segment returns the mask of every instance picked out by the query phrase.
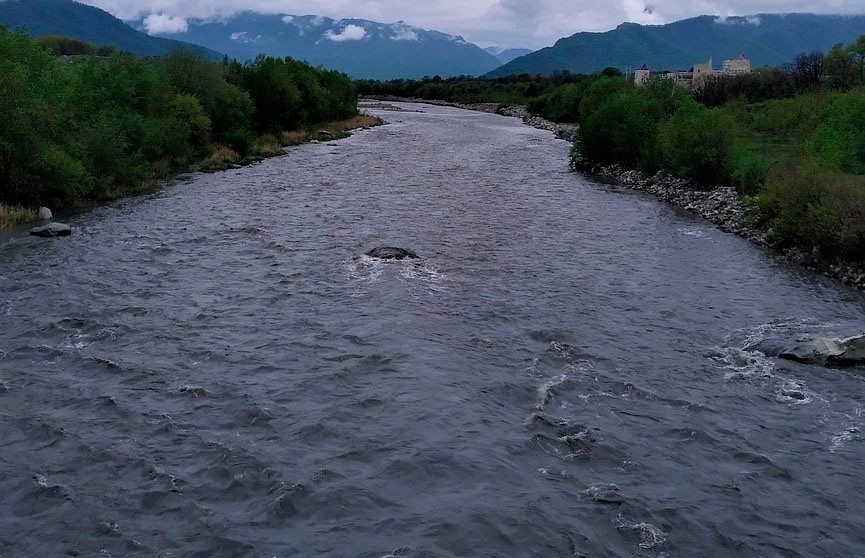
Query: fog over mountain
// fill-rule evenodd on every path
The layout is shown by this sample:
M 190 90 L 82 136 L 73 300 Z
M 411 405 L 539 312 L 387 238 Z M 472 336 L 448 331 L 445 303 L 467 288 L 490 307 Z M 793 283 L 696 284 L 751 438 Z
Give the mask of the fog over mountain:
M 865 14 L 865 1 L 853 0 L 704 0 L 697 2 L 684 2 L 680 0 L 613 0 L 600 2 L 596 0 L 432 0 L 417 2 L 398 0 L 224 0 L 216 2 L 207 0 L 85 0 L 125 20 L 135 21 L 150 17 L 153 33 L 182 28 L 188 19 L 212 19 L 247 11 L 270 14 L 317 14 L 335 19 L 350 18 L 384 22 L 404 21 L 410 25 L 457 35 L 483 47 L 513 48 L 518 47 L 536 49 L 554 44 L 559 39 L 581 31 L 602 32 L 616 28 L 621 23 L 629 22 L 650 25 L 660 25 L 701 15 L 728 17 L 764 13 Z
M 273 15 L 245 12 L 224 19 L 208 21 L 191 19 L 185 22 L 184 30 L 161 31 L 161 35 L 206 46 L 242 61 L 264 54 L 278 57 L 287 56 L 342 71 L 355 78 L 389 79 L 394 78 L 419 78 L 425 76 L 479 75 L 492 70 L 502 63 L 497 57 L 457 36 L 419 28 L 400 22 L 388 24 L 358 19 L 334 19 L 313 15 Z M 154 32 L 153 23 L 146 18 L 136 22 L 137 26 Z

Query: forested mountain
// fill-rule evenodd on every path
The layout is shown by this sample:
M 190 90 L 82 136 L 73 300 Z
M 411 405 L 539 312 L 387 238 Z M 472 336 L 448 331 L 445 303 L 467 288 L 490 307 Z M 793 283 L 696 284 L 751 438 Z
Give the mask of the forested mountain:
M 221 54 L 202 47 L 164 38 L 150 36 L 129 26 L 103 10 L 70 0 L 0 0 L 0 23 L 12 30 L 23 26 L 32 37 L 51 35 L 68 36 L 97 45 L 114 45 L 118 50 L 132 53 L 140 56 L 161 55 L 173 48 L 182 47 L 204 52 L 208 57 L 216 60 L 222 58 Z
M 355 78 L 391 79 L 430 76 L 481 75 L 501 65 L 497 58 L 461 37 L 413 27 L 402 22 L 387 24 L 357 19 L 336 20 L 319 16 L 267 15 L 247 11 L 219 21 L 189 20 L 187 31 L 161 35 L 208 46 L 242 62 L 261 54 L 280 57 L 287 56 L 344 72 Z
M 751 61 L 752 67 L 780 65 L 792 61 L 798 54 L 815 50 L 828 51 L 835 43 L 849 43 L 865 33 L 865 16 L 841 16 L 802 14 L 761 14 L 753 16 L 720 18 L 713 16 L 701 16 L 659 26 L 646 26 L 627 22 L 608 32 L 594 33 L 583 32 L 558 40 L 555 45 L 518 58 L 486 75 L 492 77 L 523 73 L 536 74 L 551 74 L 555 72 L 592 73 L 608 67 L 616 67 L 626 71 L 647 64 L 652 71 L 686 69 L 712 56 L 716 67 L 720 68 L 722 60 L 735 58 L 743 52 Z

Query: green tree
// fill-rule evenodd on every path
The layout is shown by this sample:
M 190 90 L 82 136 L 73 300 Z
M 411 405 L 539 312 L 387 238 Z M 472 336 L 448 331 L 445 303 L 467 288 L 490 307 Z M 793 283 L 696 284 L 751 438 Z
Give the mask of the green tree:
M 708 109 L 692 101 L 681 106 L 673 116 L 659 127 L 659 137 L 660 161 L 663 166 L 678 176 L 689 178 L 705 183 L 723 184 L 728 182 L 730 177 L 730 163 L 733 157 L 737 130 L 736 122 L 722 109 Z

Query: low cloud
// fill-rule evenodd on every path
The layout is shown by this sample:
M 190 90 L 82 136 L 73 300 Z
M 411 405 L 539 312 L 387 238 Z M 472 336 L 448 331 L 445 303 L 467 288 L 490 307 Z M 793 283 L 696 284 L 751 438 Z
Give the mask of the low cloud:
M 726 25 L 753 25 L 757 26 L 761 24 L 761 20 L 759 16 L 736 17 L 722 16 L 717 16 L 714 22 L 717 24 Z
M 418 41 L 419 37 L 415 29 L 401 22 L 392 26 L 393 35 L 391 37 L 392 40 L 399 41 Z
M 245 31 L 237 32 L 231 33 L 230 38 L 233 41 L 241 43 L 254 43 L 260 40 L 261 36 L 252 37 Z
M 336 42 L 340 42 L 364 39 L 367 35 L 366 30 L 362 27 L 352 24 L 348 24 L 340 33 L 336 33 L 332 30 L 325 31 L 324 38 Z
M 290 15 L 285 15 L 281 18 L 283 22 L 287 24 L 291 24 L 294 20 L 294 16 Z
M 166 34 L 181 33 L 188 30 L 187 20 L 181 17 L 167 15 L 162 13 L 157 14 L 151 14 L 144 18 L 143 24 L 148 34 Z

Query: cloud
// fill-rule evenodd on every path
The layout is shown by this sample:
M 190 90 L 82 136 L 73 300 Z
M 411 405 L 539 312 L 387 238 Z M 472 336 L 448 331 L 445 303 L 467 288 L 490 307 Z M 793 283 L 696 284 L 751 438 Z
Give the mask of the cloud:
M 714 22 L 717 24 L 726 25 L 751 25 L 758 26 L 762 22 L 759 16 L 736 17 L 726 16 L 717 16 Z
M 827 14 L 865 14 L 865 2 L 861 0 L 707 0 L 478 0 L 426 0 L 422 2 L 409 2 L 405 0 L 218 0 L 82 0 L 88 4 L 98 6 L 125 20 L 136 20 L 157 13 L 154 27 L 179 29 L 187 19 L 219 19 L 246 10 L 276 15 L 295 14 L 295 25 L 303 15 L 324 16 L 338 20 L 346 18 L 366 19 L 384 23 L 403 21 L 416 28 L 431 29 L 463 37 L 482 46 L 522 47 L 537 48 L 553 44 L 557 39 L 583 31 L 600 32 L 609 30 L 626 21 L 644 24 L 662 24 L 700 15 L 709 15 L 725 18 L 766 13 L 813 12 Z M 323 33 L 324 19 L 318 25 Z
M 234 41 L 241 43 L 255 43 L 262 39 L 260 35 L 253 38 L 249 36 L 248 32 L 242 31 L 238 32 L 231 33 L 230 38 L 233 42 Z
M 188 30 L 188 25 L 186 19 L 181 17 L 167 15 L 162 13 L 153 13 L 144 18 L 143 24 L 148 34 L 166 34 L 181 33 Z
M 390 38 L 396 41 L 419 41 L 419 36 L 415 29 L 407 25 L 402 22 L 398 22 L 390 27 L 394 34 Z
M 332 41 L 339 42 L 357 40 L 362 40 L 368 35 L 364 28 L 357 25 L 349 24 L 340 33 L 336 33 L 332 30 L 325 31 L 324 38 Z
M 281 18 L 283 22 L 287 24 L 291 24 L 294 20 L 294 16 L 290 15 L 285 15 Z

